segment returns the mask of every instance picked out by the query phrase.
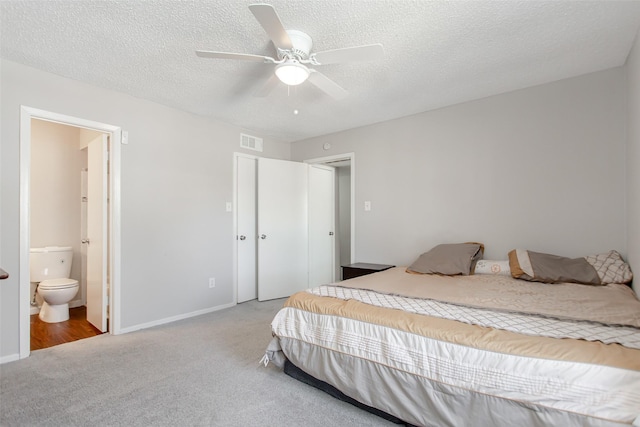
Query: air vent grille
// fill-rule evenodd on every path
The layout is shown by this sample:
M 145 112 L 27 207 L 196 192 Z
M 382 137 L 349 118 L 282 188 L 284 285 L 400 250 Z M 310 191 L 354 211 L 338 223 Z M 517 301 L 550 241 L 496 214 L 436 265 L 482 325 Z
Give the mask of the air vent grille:
M 263 150 L 263 139 L 255 137 L 250 135 L 244 134 L 240 134 L 240 143 L 241 147 L 252 150 L 262 152 Z

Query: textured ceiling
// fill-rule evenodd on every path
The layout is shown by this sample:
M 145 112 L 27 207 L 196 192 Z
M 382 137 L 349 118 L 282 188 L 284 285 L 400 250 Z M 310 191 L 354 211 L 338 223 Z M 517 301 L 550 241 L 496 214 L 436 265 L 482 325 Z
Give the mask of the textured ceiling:
M 273 65 L 251 62 L 198 58 L 195 49 L 225 51 L 274 56 L 274 47 L 248 8 L 251 1 L 224 0 L 190 1 L 1 1 L 0 5 L 1 57 L 43 70 L 230 123 L 261 136 L 293 141 L 378 122 L 552 81 L 623 65 L 640 24 L 640 1 L 481 1 L 367 0 L 275 0 L 267 2 L 275 7 L 285 28 L 304 31 L 314 39 L 313 52 L 374 43 L 384 44 L 385 59 L 375 62 L 324 65 L 316 68 L 348 91 L 346 99 L 334 100 L 307 82 L 288 91 L 282 83 L 266 99 L 253 96 L 273 72 Z

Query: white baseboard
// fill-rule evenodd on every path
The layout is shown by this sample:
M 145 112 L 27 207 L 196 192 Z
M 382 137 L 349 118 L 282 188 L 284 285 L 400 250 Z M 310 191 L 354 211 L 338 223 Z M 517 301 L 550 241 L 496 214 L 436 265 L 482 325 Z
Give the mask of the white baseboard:
M 17 354 L 14 354 L 6 356 L 0 358 L 0 364 L 2 364 L 15 361 L 20 359 L 19 354 L 15 353 Z
M 214 307 L 180 315 L 162 319 L 121 329 L 119 334 L 122 334 L 131 332 L 177 321 L 217 311 L 228 308 L 234 307 L 237 303 L 233 302 L 230 303 Z M 19 354 L 12 354 L 0 358 L 0 365 L 6 363 L 16 361 L 20 359 Z
M 86 305 L 84 304 L 83 304 L 82 300 L 73 300 L 69 302 L 69 308 L 75 308 L 80 307 Z
M 122 334 L 165 324 L 189 318 L 194 317 L 213 312 L 232 307 L 238 304 L 234 302 L 206 309 L 196 311 L 189 313 L 184 314 L 158 320 L 125 328 L 121 328 L 118 334 Z

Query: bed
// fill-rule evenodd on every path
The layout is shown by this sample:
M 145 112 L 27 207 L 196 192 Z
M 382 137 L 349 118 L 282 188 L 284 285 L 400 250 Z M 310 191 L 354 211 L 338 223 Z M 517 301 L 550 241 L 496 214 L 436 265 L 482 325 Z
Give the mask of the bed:
M 535 253 L 511 251 L 509 266 L 520 275 L 530 273 L 524 280 L 499 267 L 488 274 L 472 274 L 479 259 L 465 258 L 464 274 L 417 273 L 410 267 L 397 267 L 381 272 L 315 288 L 293 294 L 272 321 L 273 340 L 268 346 L 264 361 L 281 367 L 292 366 L 306 377 L 315 380 L 353 402 L 411 425 L 422 426 L 640 426 L 640 302 L 631 288 L 623 283 L 571 283 L 539 276 L 550 271 L 537 265 L 559 260 L 536 258 Z M 560 268 L 562 281 L 584 273 L 574 263 Z M 630 281 L 630 269 L 626 266 L 624 281 Z M 608 266 L 597 274 L 611 274 Z

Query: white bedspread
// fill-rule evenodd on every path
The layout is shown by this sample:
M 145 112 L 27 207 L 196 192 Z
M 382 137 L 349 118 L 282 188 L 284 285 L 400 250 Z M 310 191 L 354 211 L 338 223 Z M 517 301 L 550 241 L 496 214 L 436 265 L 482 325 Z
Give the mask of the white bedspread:
M 549 286 L 519 281 L 508 277 L 445 277 L 407 274 L 401 267 L 331 285 L 322 286 L 292 295 L 272 322 L 273 342 L 267 350 L 267 359 L 277 363 L 286 358 L 309 374 L 332 385 L 348 396 L 416 425 L 433 426 L 592 426 L 640 425 L 640 302 L 624 285 L 595 287 L 567 284 Z
M 561 425 L 565 427 L 628 425 L 640 421 L 640 372 L 602 365 L 536 358 L 492 352 L 432 339 L 396 329 L 338 316 L 315 313 L 286 306 L 277 315 L 272 324 L 273 333 L 286 356 L 308 373 L 333 385 L 351 397 L 417 425 L 432 425 L 435 420 L 447 420 L 444 425 L 483 425 L 494 416 L 491 411 L 503 412 L 494 425 Z M 488 398 L 493 403 L 478 408 L 475 414 L 455 410 L 456 405 Z M 448 395 L 449 402 L 446 406 L 434 403 L 434 387 Z M 523 412 L 517 408 L 520 404 L 536 410 Z M 519 416 L 522 424 L 512 424 Z M 366 378 L 377 378 L 373 383 Z

